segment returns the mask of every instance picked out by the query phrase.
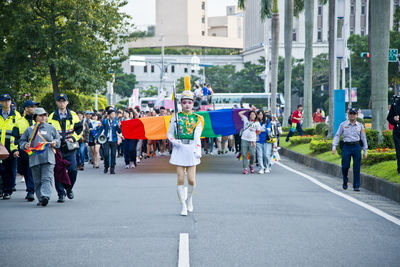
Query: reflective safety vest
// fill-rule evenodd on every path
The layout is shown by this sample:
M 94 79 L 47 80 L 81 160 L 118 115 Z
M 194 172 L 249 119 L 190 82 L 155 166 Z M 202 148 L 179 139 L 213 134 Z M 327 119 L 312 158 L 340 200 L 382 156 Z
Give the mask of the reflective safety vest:
M 19 135 L 18 137 L 20 138 L 26 129 L 30 126 L 34 125 L 35 123 L 35 122 L 32 117 L 32 120 L 28 120 L 25 115 L 17 120 L 16 125 L 19 131 Z
M 0 133 L 1 135 L 0 140 L 3 145 L 9 150 L 10 154 L 14 153 L 17 149 L 17 145 L 15 143 L 18 133 L 18 129 L 16 126 L 16 121 L 20 118 L 20 114 L 12 110 L 10 110 L 10 115 L 4 120 L 3 116 L 2 115 L 3 111 L 4 110 L 0 109 Z
M 57 109 L 56 111 L 50 114 L 48 119 L 48 123 L 54 126 L 60 135 L 61 139 L 61 140 L 65 140 L 69 138 L 71 138 L 75 141 L 77 141 L 82 138 L 83 131 L 82 130 L 82 126 L 78 116 L 77 115 L 74 111 L 69 111 L 71 110 L 67 109 L 67 115 L 66 119 L 62 120 L 59 114 L 59 110 Z

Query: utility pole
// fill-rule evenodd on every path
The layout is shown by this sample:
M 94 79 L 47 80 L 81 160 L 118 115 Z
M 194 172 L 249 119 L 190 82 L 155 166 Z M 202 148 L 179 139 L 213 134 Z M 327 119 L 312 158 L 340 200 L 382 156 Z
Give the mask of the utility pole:
M 160 87 L 158 91 L 158 95 L 160 95 L 162 92 L 164 85 L 164 64 L 164 37 L 162 34 L 161 37 L 160 41 L 162 42 L 161 45 L 161 65 L 160 82 Z

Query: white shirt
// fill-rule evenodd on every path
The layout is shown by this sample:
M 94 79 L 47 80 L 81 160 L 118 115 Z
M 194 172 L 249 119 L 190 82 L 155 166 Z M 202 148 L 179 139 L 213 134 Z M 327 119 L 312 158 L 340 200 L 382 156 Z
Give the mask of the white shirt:
M 194 91 L 194 95 L 197 97 L 202 97 L 203 95 L 202 89 L 200 88 L 198 88 Z
M 243 117 L 242 119 L 244 123 L 242 135 L 241 139 L 252 142 L 256 142 L 257 138 L 257 136 L 256 131 L 260 131 L 261 130 L 261 126 L 258 121 L 250 122 L 247 117 Z

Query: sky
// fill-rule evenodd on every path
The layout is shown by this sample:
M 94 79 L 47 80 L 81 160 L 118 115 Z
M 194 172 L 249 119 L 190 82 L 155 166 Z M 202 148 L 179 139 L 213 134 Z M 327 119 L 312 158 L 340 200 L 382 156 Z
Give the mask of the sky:
M 140 26 L 147 25 L 155 25 L 155 0 L 128 0 L 128 4 L 122 9 L 125 13 L 129 14 L 132 18 L 132 22 L 136 25 Z M 226 6 L 231 5 L 236 5 L 238 0 L 208 0 L 208 16 L 219 16 L 226 15 Z M 169 0 L 162 0 L 167 1 Z

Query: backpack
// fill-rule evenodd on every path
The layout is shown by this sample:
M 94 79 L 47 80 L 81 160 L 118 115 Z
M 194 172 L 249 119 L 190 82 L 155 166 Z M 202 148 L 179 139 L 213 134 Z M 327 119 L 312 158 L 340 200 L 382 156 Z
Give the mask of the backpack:
M 288 124 L 291 125 L 292 124 L 291 119 L 292 115 L 290 115 L 288 119 Z

